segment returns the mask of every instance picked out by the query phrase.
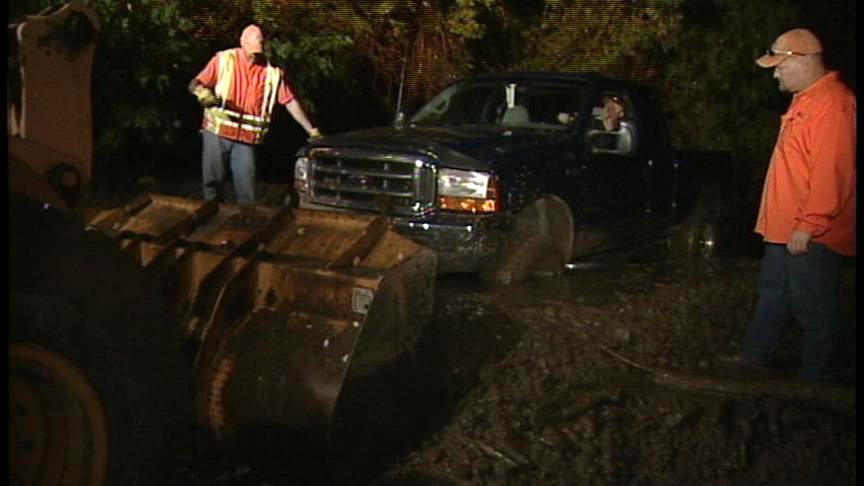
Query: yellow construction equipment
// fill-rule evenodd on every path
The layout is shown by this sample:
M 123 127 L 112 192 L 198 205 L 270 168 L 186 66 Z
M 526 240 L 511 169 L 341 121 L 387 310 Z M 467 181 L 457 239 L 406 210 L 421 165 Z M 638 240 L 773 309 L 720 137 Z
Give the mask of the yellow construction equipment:
M 301 467 L 306 461 L 323 459 L 336 478 L 351 479 L 350 466 L 363 463 L 362 449 L 374 441 L 353 436 L 365 427 L 356 420 L 383 412 L 385 399 L 392 410 L 416 390 L 387 388 L 375 377 L 391 377 L 394 369 L 409 374 L 413 347 L 432 314 L 436 266 L 435 253 L 393 232 L 385 218 L 278 207 L 244 206 L 159 195 L 142 196 L 120 208 L 86 208 L 92 164 L 90 73 L 100 23 L 86 3 L 76 0 L 49 15 L 34 16 L 13 27 L 9 58 L 21 63 L 20 98 L 8 97 L 11 301 L 9 360 L 10 386 L 10 480 L 12 484 L 174 484 L 194 430 L 204 430 L 209 441 L 266 461 Z

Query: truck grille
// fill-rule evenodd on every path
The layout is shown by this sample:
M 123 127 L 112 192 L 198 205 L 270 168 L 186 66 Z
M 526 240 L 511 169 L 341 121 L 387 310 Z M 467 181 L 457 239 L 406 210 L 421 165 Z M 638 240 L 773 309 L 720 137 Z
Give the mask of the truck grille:
M 339 207 L 383 212 L 387 214 L 409 216 L 422 214 L 434 206 L 434 174 L 431 163 L 422 157 L 408 154 L 385 154 L 360 149 L 316 148 L 309 153 L 309 167 L 310 195 L 313 201 Z

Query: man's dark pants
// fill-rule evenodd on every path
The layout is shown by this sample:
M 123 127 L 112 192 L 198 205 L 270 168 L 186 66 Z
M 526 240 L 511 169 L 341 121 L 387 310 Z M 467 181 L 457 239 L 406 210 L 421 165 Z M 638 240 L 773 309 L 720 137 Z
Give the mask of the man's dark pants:
M 803 346 L 801 362 L 801 378 L 824 381 L 837 381 L 839 373 L 839 356 L 842 330 L 839 307 L 839 287 L 842 256 L 819 244 L 811 243 L 806 253 L 793 257 L 783 244 L 767 244 L 759 278 L 759 300 L 744 342 L 744 356 L 758 365 L 766 365 L 779 345 L 785 327 L 790 321 L 790 317 L 799 325 L 803 333 Z

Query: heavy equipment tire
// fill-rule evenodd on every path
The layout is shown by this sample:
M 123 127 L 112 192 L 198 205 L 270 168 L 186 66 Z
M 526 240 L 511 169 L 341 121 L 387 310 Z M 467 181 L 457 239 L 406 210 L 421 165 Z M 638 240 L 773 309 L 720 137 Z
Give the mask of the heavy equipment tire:
M 720 229 L 721 215 L 720 206 L 718 200 L 712 197 L 706 197 L 699 201 L 679 228 L 668 239 L 668 248 L 672 258 L 689 259 L 706 259 L 718 256 L 721 242 L 721 233 Z
M 190 366 L 179 350 L 181 333 L 166 318 L 158 288 L 131 258 L 120 253 L 115 244 L 99 233 L 84 231 L 80 221 L 68 214 L 13 195 L 10 199 L 10 293 L 9 394 L 11 484 L 141 485 L 180 484 L 182 458 L 188 457 L 194 408 L 189 385 Z
M 516 215 L 512 229 L 503 243 L 491 268 L 481 272 L 481 278 L 489 283 L 508 284 L 521 281 L 533 275 L 560 275 L 571 256 L 573 243 L 573 219 L 569 208 L 564 201 L 555 196 L 547 196 L 532 203 Z

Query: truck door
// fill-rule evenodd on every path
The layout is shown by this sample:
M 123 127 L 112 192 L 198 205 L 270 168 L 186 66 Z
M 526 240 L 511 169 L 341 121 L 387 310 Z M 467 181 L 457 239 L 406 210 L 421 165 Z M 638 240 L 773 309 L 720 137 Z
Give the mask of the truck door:
M 655 99 L 645 96 L 638 108 L 641 116 L 642 137 L 645 142 L 641 150 L 649 167 L 648 194 L 648 224 L 655 229 L 664 228 L 673 222 L 676 215 L 675 194 L 678 189 L 676 154 L 671 145 L 664 118 Z
M 620 91 L 605 91 L 591 103 L 590 119 L 586 121 L 583 164 L 573 171 L 578 183 L 585 227 L 582 236 L 577 235 L 577 245 L 583 247 L 585 251 L 602 246 L 614 246 L 619 243 L 624 243 L 638 236 L 644 228 L 648 201 L 648 183 L 649 169 L 640 147 L 639 119 L 627 94 Z

